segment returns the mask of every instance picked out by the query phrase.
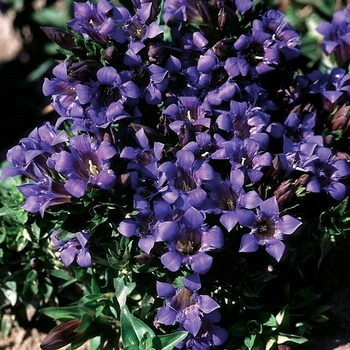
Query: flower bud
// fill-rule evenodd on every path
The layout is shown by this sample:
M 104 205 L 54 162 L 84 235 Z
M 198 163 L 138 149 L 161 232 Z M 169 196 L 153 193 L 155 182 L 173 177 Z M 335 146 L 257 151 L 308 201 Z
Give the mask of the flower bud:
M 232 49 L 234 42 L 232 39 L 223 39 L 219 41 L 214 45 L 213 49 L 216 55 L 219 59 L 223 61 L 225 60 L 233 55 L 233 51 Z
M 61 47 L 67 50 L 70 50 L 76 46 L 74 36 L 58 28 L 41 26 L 42 27 L 40 27 L 50 40 L 51 40 L 57 44 Z
M 103 59 L 110 64 L 117 60 L 118 57 L 120 53 L 118 49 L 114 46 L 108 46 L 104 51 L 103 55 Z
M 73 342 L 78 340 L 83 337 L 84 333 L 76 332 L 81 324 L 81 320 L 75 319 L 64 323 L 54 328 L 44 339 L 40 346 L 41 350 L 53 350 L 58 349 Z
M 72 64 L 67 67 L 68 75 L 70 79 L 76 80 L 82 82 L 87 82 L 91 80 L 96 74 L 99 68 L 101 68 L 101 64 L 94 60 L 88 59 L 86 60 L 80 61 Z
M 281 184 L 274 192 L 274 194 L 276 198 L 279 205 L 285 204 L 286 203 L 290 201 L 295 194 L 298 189 L 306 185 L 309 179 L 310 175 L 308 174 L 302 174 L 297 180 L 289 179 L 281 183 Z
M 214 28 L 217 27 L 217 23 L 218 9 L 216 8 L 206 0 L 196 0 L 196 6 L 198 10 L 199 13 L 203 19 L 204 22 L 212 25 Z
M 43 265 L 42 261 L 40 259 L 36 258 L 31 258 L 30 261 L 30 265 L 32 269 L 36 271 L 40 271 L 42 269 Z
M 338 130 L 342 130 L 342 135 L 349 135 L 350 127 L 350 106 L 346 106 L 341 108 L 334 114 L 332 118 L 331 125 L 332 131 Z
M 238 18 L 237 16 L 232 9 L 225 5 L 221 4 L 220 7 L 218 15 L 218 26 L 219 30 L 225 33 L 230 33 L 230 35 L 234 35 L 237 29 L 238 23 Z M 220 3 L 222 2 L 218 2 L 218 4 Z
M 156 42 L 150 42 L 148 46 L 148 58 L 150 62 L 151 63 L 155 64 L 160 65 L 164 62 L 165 56 L 164 51 L 164 47 L 162 43 Z
M 339 160 L 337 159 L 342 159 L 346 161 L 348 163 L 350 163 L 350 154 L 345 152 L 338 151 L 335 155 L 334 157 L 334 161 Z
M 272 165 L 265 177 L 269 180 L 267 181 L 275 183 L 277 181 L 282 177 L 285 172 L 285 169 L 279 156 L 276 155 L 272 161 Z

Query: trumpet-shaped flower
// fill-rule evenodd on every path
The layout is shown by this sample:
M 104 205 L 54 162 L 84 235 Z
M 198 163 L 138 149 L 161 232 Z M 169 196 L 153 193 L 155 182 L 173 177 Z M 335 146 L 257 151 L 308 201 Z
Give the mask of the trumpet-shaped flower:
M 84 195 L 88 185 L 96 186 L 109 191 L 114 185 L 116 181 L 116 176 L 113 170 L 109 168 L 109 161 L 117 152 L 114 146 L 107 141 L 103 141 L 99 144 L 92 142 L 89 136 L 85 135 L 79 135 L 70 138 L 70 150 L 60 152 L 55 159 L 55 170 L 65 176 L 67 180 L 65 186 L 68 192 L 75 197 L 79 198 Z
M 259 244 L 265 246 L 267 252 L 278 261 L 281 259 L 285 250 L 285 245 L 282 243 L 283 235 L 290 235 L 303 223 L 289 215 L 279 216 L 279 207 L 275 197 L 271 197 L 262 202 L 256 212 L 241 208 L 237 210 L 239 221 L 241 225 L 249 228 L 250 232 L 243 235 L 240 247 L 239 252 L 255 252 L 258 248 Z
M 91 267 L 91 255 L 89 249 L 88 239 L 90 238 L 90 234 L 82 232 L 77 232 L 75 237 L 70 239 L 66 242 L 63 242 L 57 239 L 56 235 L 58 231 L 54 231 L 51 235 L 51 239 L 56 249 L 60 252 L 60 256 L 63 263 L 67 266 L 71 265 L 75 261 L 82 267 Z
M 189 208 L 184 214 L 179 222 L 170 221 L 166 221 L 162 223 L 157 227 L 158 231 L 157 235 L 165 241 L 170 242 L 167 247 L 168 251 L 161 256 L 161 261 L 165 267 L 171 271 L 176 271 L 180 269 L 181 265 L 186 265 L 195 272 L 203 274 L 210 270 L 213 258 L 206 253 L 210 251 L 222 248 L 224 243 L 222 230 L 217 225 L 209 228 L 204 224 L 204 217 L 199 211 L 193 208 Z
M 207 295 L 202 295 L 197 292 L 201 286 L 199 275 L 195 274 L 182 279 L 184 287 L 177 289 L 171 284 L 157 281 L 157 293 L 159 297 L 166 299 L 166 305 L 160 308 L 157 313 L 156 322 L 167 325 L 171 325 L 176 322 L 193 336 L 196 336 L 202 327 L 203 319 L 203 315 L 208 314 L 219 308 L 219 304 L 217 302 Z

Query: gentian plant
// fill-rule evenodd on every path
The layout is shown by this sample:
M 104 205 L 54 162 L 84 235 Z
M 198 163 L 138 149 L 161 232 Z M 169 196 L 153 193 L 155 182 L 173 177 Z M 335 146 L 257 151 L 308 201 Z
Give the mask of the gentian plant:
M 348 72 L 349 28 L 349 9 L 339 9 L 329 22 L 320 23 L 316 29 L 323 37 L 319 43 L 327 63 L 312 68 L 301 49 L 303 44 L 299 34 L 280 11 L 266 3 L 247 0 L 177 0 L 128 1 L 120 5 L 108 0 L 88 1 L 73 2 L 73 19 L 67 22 L 66 30 L 44 26 L 43 31 L 59 46 L 62 57 L 43 84 L 43 94 L 50 97 L 57 118 L 38 127 L 7 152 L 7 165 L 2 172 L 2 197 L 0 241 L 11 245 L 16 238 L 35 247 L 36 255 L 27 252 L 26 281 L 31 283 L 31 296 L 38 295 L 37 310 L 59 322 L 40 346 L 45 350 L 57 349 L 68 344 L 74 349 L 90 339 L 91 349 L 280 349 L 284 346 L 300 347 L 312 337 L 312 330 L 327 319 L 311 280 L 306 280 L 305 272 L 318 268 L 333 243 L 347 232 L 350 170 L 349 159 L 350 76 Z M 3 271 L 1 290 L 7 303 L 16 306 L 17 276 Z M 22 303 L 33 303 L 26 293 L 19 298 Z

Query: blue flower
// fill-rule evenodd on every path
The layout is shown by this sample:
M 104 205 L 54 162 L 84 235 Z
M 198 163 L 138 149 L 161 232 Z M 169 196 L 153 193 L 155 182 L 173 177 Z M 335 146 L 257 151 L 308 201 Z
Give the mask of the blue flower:
M 97 81 L 91 81 L 90 84 L 78 84 L 76 87 L 77 97 L 84 110 L 81 117 L 87 118 L 95 125 L 102 128 L 118 120 L 125 118 L 130 118 L 129 113 L 125 110 L 126 106 L 135 106 L 138 102 L 140 95 L 139 87 L 133 82 L 131 80 L 129 72 L 122 72 L 118 73 L 114 67 L 107 66 L 97 70 Z
M 23 209 L 29 212 L 34 213 L 39 212 L 43 218 L 46 209 L 49 206 L 58 205 L 60 204 L 69 203 L 71 198 L 71 194 L 67 191 L 62 183 L 55 182 L 49 177 L 43 177 L 35 183 L 28 183 L 18 186 L 19 191 L 25 196 L 25 200 L 22 206 Z
M 349 64 L 350 42 L 350 11 L 348 7 L 346 7 L 342 10 L 336 11 L 333 15 L 331 23 L 325 21 L 318 25 L 316 29 L 324 38 L 321 46 L 324 53 L 328 56 L 333 53 L 337 61 L 340 66 L 345 67 L 348 62 Z
M 123 36 L 121 30 L 116 27 L 114 19 L 109 14 L 113 12 L 114 8 L 113 4 L 107 0 L 101 0 L 95 5 L 89 1 L 81 2 L 73 2 L 73 10 L 74 18 L 66 24 L 76 32 L 87 36 L 99 43 L 106 43 L 110 38 L 119 42 L 123 42 Z
M 281 259 L 285 250 L 285 245 L 282 243 L 283 235 L 290 235 L 303 223 L 289 215 L 280 216 L 278 203 L 275 197 L 270 197 L 261 203 L 256 211 L 257 212 L 241 208 L 237 210 L 239 221 L 241 225 L 250 229 L 249 233 L 243 235 L 240 247 L 238 252 L 253 252 L 257 251 L 259 245 L 265 246 L 267 252 L 278 261 Z
M 159 308 L 156 318 L 156 322 L 165 325 L 172 325 L 176 322 L 185 330 L 195 337 L 198 334 L 203 324 L 203 316 L 210 313 L 219 308 L 219 304 L 209 296 L 199 294 L 198 291 L 201 287 L 199 276 L 195 274 L 182 279 L 183 287 L 176 289 L 172 284 L 163 282 L 157 281 L 157 293 L 159 297 L 166 299 L 166 306 Z
M 60 256 L 65 266 L 69 266 L 75 261 L 82 267 L 90 267 L 92 263 L 91 260 L 91 254 L 90 254 L 88 241 L 90 237 L 90 234 L 82 232 L 77 232 L 75 237 L 70 239 L 66 242 L 62 242 L 56 238 L 57 231 L 54 231 L 50 236 L 53 243 L 56 249 L 60 252 Z
M 158 225 L 157 230 L 157 235 L 164 241 L 170 242 L 167 246 L 168 251 L 161 256 L 161 261 L 165 267 L 171 271 L 178 271 L 182 265 L 185 265 L 195 272 L 203 274 L 210 270 L 213 258 L 205 252 L 222 248 L 224 244 L 222 231 L 218 226 L 208 227 L 204 223 L 204 217 L 198 210 L 191 208 L 185 212 L 183 216 L 178 222 L 170 221 L 166 221 Z
M 66 178 L 65 187 L 70 194 L 78 198 L 82 197 L 85 193 L 88 185 L 96 186 L 109 191 L 114 185 L 116 181 L 116 176 L 113 170 L 109 166 L 109 161 L 117 152 L 114 146 L 109 141 L 103 141 L 99 144 L 91 140 L 90 136 L 86 135 L 73 136 L 69 139 L 70 145 L 69 151 L 64 150 L 57 154 L 54 160 L 55 170 Z

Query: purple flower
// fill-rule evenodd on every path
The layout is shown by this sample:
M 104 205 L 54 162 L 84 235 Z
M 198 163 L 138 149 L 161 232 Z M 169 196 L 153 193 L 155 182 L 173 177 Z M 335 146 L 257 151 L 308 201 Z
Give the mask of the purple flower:
M 317 193 L 323 190 L 330 194 L 333 198 L 340 201 L 344 199 L 346 195 L 346 186 L 341 181 L 346 179 L 350 173 L 350 167 L 344 159 L 337 159 L 330 148 L 323 146 L 323 140 L 322 136 L 311 136 L 302 142 L 294 143 L 288 138 L 284 138 L 284 154 L 280 156 L 281 161 L 286 164 L 285 168 L 286 172 L 285 176 L 288 176 L 293 170 L 297 170 L 310 173 L 310 177 L 306 187 L 308 191 Z
M 115 20 L 111 17 L 109 15 L 114 8 L 113 4 L 107 0 L 101 0 L 95 5 L 89 1 L 81 2 L 73 2 L 73 10 L 74 18 L 66 24 L 78 33 L 88 36 L 99 43 L 106 43 L 110 38 L 119 42 L 124 42 L 123 32 L 115 26 Z
M 320 190 L 326 191 L 330 196 L 339 201 L 342 201 L 345 197 L 347 193 L 345 184 L 340 181 L 343 180 L 350 174 L 350 167 L 345 159 L 336 159 L 331 150 L 327 147 L 317 147 L 314 154 L 318 157 L 313 161 L 314 175 L 310 179 L 307 185 L 307 190 L 314 192 L 320 192 Z
M 228 333 L 227 330 L 215 324 L 220 321 L 221 317 L 220 313 L 217 309 L 208 314 L 204 314 L 202 318 L 202 324 L 200 329 L 196 337 L 189 333 L 185 340 L 176 345 L 176 348 L 181 349 L 185 347 L 186 349 L 199 350 L 209 350 L 213 348 L 221 345 L 225 342 L 228 337 Z M 180 327 L 178 330 L 183 330 L 185 329 Z
M 70 138 L 70 147 L 69 151 L 62 151 L 54 158 L 55 170 L 66 177 L 65 187 L 69 193 L 78 198 L 82 197 L 85 193 L 88 185 L 98 186 L 103 189 L 110 190 L 114 185 L 116 181 L 116 176 L 113 170 L 109 168 L 109 161 L 117 152 L 114 146 L 109 141 L 103 141 L 99 144 L 92 141 L 88 135 L 79 135 Z
M 191 208 L 184 213 L 182 218 L 178 222 L 170 221 L 166 221 L 157 225 L 157 235 L 158 239 L 170 242 L 167 247 L 168 251 L 161 256 L 161 261 L 165 267 L 171 271 L 178 271 L 182 265 L 186 265 L 195 272 L 203 274 L 210 270 L 213 258 L 205 252 L 222 248 L 224 243 L 222 230 L 217 225 L 209 228 L 204 223 L 204 217 L 198 210 Z
M 292 234 L 302 223 L 298 220 L 289 215 L 279 216 L 279 207 L 275 197 L 271 197 L 262 202 L 256 212 L 240 208 L 237 210 L 239 222 L 242 226 L 247 227 L 251 230 L 249 233 L 243 235 L 240 247 L 239 252 L 255 252 L 258 248 L 259 245 L 264 245 L 268 253 L 278 261 L 282 258 L 285 249 L 285 245 L 281 241 L 284 235 Z
M 149 142 L 143 127 L 135 133 L 136 140 L 139 146 L 136 148 L 128 146 L 124 147 L 120 154 L 120 158 L 124 158 L 132 161 L 128 163 L 128 171 L 136 170 L 140 172 L 143 176 L 147 176 L 153 178 L 157 178 L 158 174 L 158 163 L 161 158 L 162 151 L 165 144 L 158 142 L 154 142 L 153 148 L 150 147 Z
M 324 110 L 330 113 L 333 113 L 336 107 L 340 105 L 341 106 L 347 102 L 350 96 L 350 76 L 345 69 L 339 68 L 333 68 L 330 73 L 322 73 L 318 71 L 315 71 L 308 74 L 307 77 L 310 83 L 308 89 L 310 94 L 321 94 L 322 102 L 322 106 Z
M 62 242 L 56 238 L 57 231 L 54 231 L 50 236 L 53 243 L 56 249 L 60 252 L 60 256 L 65 266 L 69 266 L 75 261 L 82 267 L 91 267 L 91 256 L 89 250 L 89 244 L 87 243 L 90 237 L 90 234 L 82 232 L 77 232 L 75 237 L 70 239 L 66 242 Z
M 173 203 L 183 194 L 187 197 L 189 204 L 195 207 L 200 207 L 207 196 L 206 192 L 200 187 L 203 180 L 204 181 L 214 179 L 214 171 L 212 167 L 208 162 L 201 160 L 196 160 L 192 152 L 180 150 L 176 155 L 177 159 L 175 163 L 169 161 L 161 164 L 159 167 L 159 190 L 162 195 L 163 199 L 169 203 Z
M 118 227 L 118 230 L 123 236 L 128 237 L 139 236 L 138 244 L 139 248 L 145 252 L 145 253 L 149 254 L 155 243 L 156 239 L 153 233 L 156 220 L 150 208 L 150 204 L 148 200 L 138 194 L 134 194 L 133 208 L 140 212 L 132 218 L 127 218 L 121 221 Z
M 29 212 L 34 213 L 39 212 L 43 218 L 44 213 L 48 206 L 58 205 L 70 202 L 71 196 L 64 187 L 62 183 L 55 182 L 50 178 L 43 177 L 35 183 L 28 183 L 18 186 L 19 191 L 26 197 L 25 201 L 22 206 L 23 209 Z
M 129 72 L 122 72 L 118 73 L 113 67 L 107 66 L 98 70 L 97 75 L 97 81 L 91 81 L 90 84 L 79 84 L 76 86 L 77 98 L 84 107 L 84 113 L 82 116 L 87 117 L 95 125 L 101 127 L 106 127 L 107 125 L 116 121 L 131 116 L 125 111 L 124 106 L 135 106 L 137 103 L 140 96 L 139 88 L 130 79 Z
M 321 22 L 316 29 L 319 33 L 323 35 L 324 39 L 321 47 L 324 53 L 329 56 L 330 54 L 334 53 L 336 60 L 340 66 L 344 66 L 349 62 L 350 44 L 350 11 L 348 7 L 346 7 L 342 10 L 336 11 L 333 15 L 332 22 Z
M 232 170 L 239 169 L 246 173 L 252 183 L 255 183 L 261 179 L 263 175 L 261 168 L 272 165 L 272 157 L 270 153 L 261 151 L 258 142 L 257 142 L 250 138 L 242 139 L 235 137 L 228 141 L 222 139 L 220 135 L 215 135 L 219 149 L 212 154 L 210 158 L 217 160 L 229 160 L 232 168 Z
M 201 18 L 198 13 L 195 2 L 194 0 L 165 0 L 164 5 L 164 11 L 163 18 L 165 25 L 170 21 L 175 23 L 178 22 L 185 22 L 189 21 L 200 22 Z
M 169 74 L 167 70 L 155 64 L 151 64 L 147 69 L 149 77 L 149 83 L 144 91 L 143 96 L 146 102 L 151 105 L 155 105 L 162 102 L 162 92 L 164 92 L 168 86 L 169 80 Z
M 254 21 L 253 26 L 261 29 L 268 33 L 273 34 L 270 40 L 276 43 L 283 56 L 286 61 L 288 61 L 299 56 L 301 52 L 299 48 L 300 42 L 298 39 L 299 35 L 295 30 L 290 23 L 284 21 L 284 14 L 276 10 L 268 10 L 262 17 L 262 21 Z
M 220 221 L 229 233 L 233 229 L 238 222 L 238 218 L 236 208 L 241 207 L 251 209 L 256 207 L 260 204 L 261 200 L 257 192 L 253 191 L 246 192 L 243 190 L 244 180 L 244 173 L 238 169 L 232 171 L 230 175 L 230 179 L 225 181 L 216 179 L 205 184 L 204 187 L 210 191 L 209 195 L 212 201 L 208 207 L 207 212 L 213 212 L 220 215 Z
M 52 105 L 55 110 L 61 117 L 65 117 L 69 111 L 75 107 L 76 90 L 76 86 L 80 81 L 69 79 L 68 77 L 67 66 L 67 62 L 63 62 L 54 67 L 52 72 L 55 77 L 54 79 L 50 80 L 47 78 L 44 79 L 43 88 L 43 94 L 46 96 L 52 96 Z
M 65 141 L 67 141 L 67 136 L 64 131 L 58 132 L 54 126 L 47 122 L 39 128 L 35 128 L 27 137 L 23 138 L 19 141 L 19 145 L 15 146 L 8 151 L 7 155 L 7 159 L 12 165 L 5 168 L 2 174 L 2 178 L 11 176 L 24 175 L 36 181 L 46 176 L 48 177 L 53 176 L 53 166 L 50 160 L 51 156 L 61 151 L 65 146 Z
M 191 335 L 196 336 L 202 327 L 203 320 L 203 316 L 210 313 L 219 308 L 219 304 L 207 295 L 200 295 L 198 292 L 201 286 L 199 275 L 195 274 L 182 279 L 183 287 L 176 290 L 172 284 L 163 282 L 157 281 L 157 293 L 159 297 L 166 299 L 166 306 L 159 308 L 156 318 L 157 323 L 168 325 L 172 325 L 176 322 L 185 330 L 189 332 Z

